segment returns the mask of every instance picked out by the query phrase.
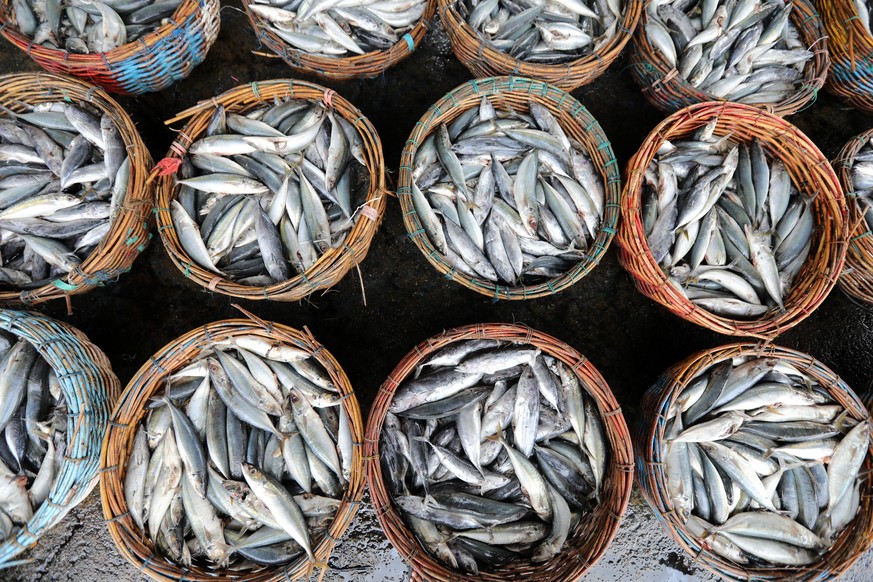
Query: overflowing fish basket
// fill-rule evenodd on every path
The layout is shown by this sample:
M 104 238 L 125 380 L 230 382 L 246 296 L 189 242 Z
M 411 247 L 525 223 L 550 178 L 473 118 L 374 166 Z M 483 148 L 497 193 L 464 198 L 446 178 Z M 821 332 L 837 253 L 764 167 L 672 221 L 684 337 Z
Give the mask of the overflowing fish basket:
M 355 515 L 363 493 L 364 477 L 361 453 L 362 425 L 359 407 L 347 377 L 334 357 L 308 333 L 251 317 L 212 323 L 187 333 L 166 346 L 138 371 L 124 392 L 113 414 L 113 424 L 103 443 L 101 483 L 103 510 L 114 542 L 125 558 L 152 578 L 163 580 L 295 580 L 326 566 L 333 548 Z
M 803 321 L 828 295 L 843 267 L 850 228 L 846 200 L 834 171 L 818 148 L 800 131 L 785 120 L 748 105 L 729 103 L 706 103 L 682 109 L 655 127 L 628 165 L 626 186 L 622 200 L 623 227 L 619 233 L 619 259 L 640 291 L 683 318 L 723 334 L 771 338 Z
M 172 260 L 184 275 L 207 289 L 242 298 L 296 301 L 314 292 L 330 288 L 364 259 L 383 216 L 387 193 L 381 144 L 375 129 L 357 108 L 328 88 L 297 80 L 274 80 L 240 86 L 184 112 L 169 122 L 189 118 L 157 173 L 157 221 L 162 240 Z
M 435 15 L 436 0 L 389 0 L 344 2 L 340 5 L 330 0 L 243 0 L 243 5 L 260 42 L 279 56 L 295 70 L 333 80 L 376 77 L 406 58 L 420 45 Z
M 566 0 L 548 3 L 518 3 L 505 0 L 438 0 L 440 16 L 457 58 L 478 78 L 502 75 L 518 75 L 542 80 L 568 91 L 591 82 L 603 73 L 618 56 L 630 38 L 642 11 L 643 0 Z
M 641 490 L 671 537 L 700 564 L 728 580 L 819 580 L 835 578 L 848 569 L 870 546 L 873 541 L 873 509 L 871 499 L 870 415 L 853 391 L 826 366 L 806 354 L 772 345 L 734 344 L 695 354 L 667 371 L 645 395 L 637 431 L 636 451 Z
M 0 481 L 3 485 L 0 500 L 0 565 L 9 565 L 13 558 L 37 544 L 42 535 L 60 522 L 69 511 L 87 497 L 97 482 L 100 444 L 104 436 L 110 412 L 118 395 L 119 383 L 106 356 L 78 330 L 66 324 L 35 313 L 0 309 L 0 351 L 2 363 L 0 378 L 0 428 L 4 436 L 0 445 Z
M 371 496 L 382 528 L 397 551 L 411 566 L 414 579 L 449 581 L 463 578 L 498 581 L 547 572 L 550 581 L 576 580 L 602 556 L 615 535 L 629 499 L 633 466 L 629 433 L 614 395 L 592 364 L 572 348 L 547 335 L 525 327 L 506 324 L 482 324 L 449 330 L 420 344 L 401 361 L 381 387 L 368 420 L 364 453 Z
M 30 0 L 1 0 L 0 5 L 0 34 L 27 54 L 44 69 L 52 72 L 68 74 L 98 85 L 112 93 L 139 94 L 161 90 L 186 77 L 204 58 L 219 34 L 219 0 L 171 0 L 119 2 L 102 2 L 94 0 L 74 0 L 69 3 L 52 0 L 37 2 Z
M 630 69 L 647 100 L 662 111 L 670 112 L 695 103 L 723 100 L 753 105 L 780 116 L 793 114 L 813 103 L 827 76 L 829 63 L 828 44 L 819 15 L 809 0 L 743 0 L 736 2 L 729 0 L 699 3 L 677 0 L 670 2 L 648 2 L 635 33 Z
M 841 184 L 849 201 L 849 225 L 852 230 L 846 258 L 846 264 L 840 276 L 841 287 L 854 298 L 873 304 L 873 146 L 871 142 L 873 130 L 867 130 L 849 141 L 834 160 L 834 166 L 838 171 Z
M 577 100 L 558 88 L 538 81 L 515 77 L 498 77 L 471 81 L 453 90 L 430 108 L 416 125 L 402 153 L 397 191 L 404 214 L 404 225 L 418 248 L 440 273 L 472 290 L 497 299 L 528 299 L 554 294 L 575 283 L 595 267 L 613 238 L 618 218 L 620 179 L 616 157 L 599 124 Z
M 870 68 L 871 53 L 873 53 L 873 39 L 870 22 L 870 5 L 864 0 L 831 0 L 818 2 L 817 6 L 828 38 L 828 44 L 831 63 L 827 80 L 826 88 L 854 107 L 870 112 L 873 111 L 873 72 Z
M 0 193 L 0 301 L 30 304 L 79 294 L 114 281 L 129 269 L 150 240 L 151 192 L 145 181 L 153 162 L 129 116 L 106 92 L 77 80 L 44 73 L 0 76 Z

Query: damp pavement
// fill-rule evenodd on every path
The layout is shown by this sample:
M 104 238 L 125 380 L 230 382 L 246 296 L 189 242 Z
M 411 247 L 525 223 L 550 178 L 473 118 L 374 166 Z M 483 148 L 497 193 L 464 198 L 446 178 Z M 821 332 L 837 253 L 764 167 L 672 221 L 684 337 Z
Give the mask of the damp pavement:
M 614 245 L 588 277 L 555 296 L 524 302 L 494 302 L 442 277 L 430 266 L 405 233 L 398 202 L 393 198 L 359 275 L 353 270 L 333 289 L 299 303 L 247 302 L 211 293 L 189 281 L 169 261 L 158 237 L 118 283 L 72 299 L 72 316 L 61 302 L 35 308 L 77 326 L 107 353 L 123 386 L 152 354 L 179 335 L 208 322 L 240 316 L 232 304 L 239 303 L 259 317 L 310 330 L 339 360 L 354 386 L 365 418 L 381 383 L 405 354 L 421 341 L 451 327 L 480 322 L 521 322 L 567 342 L 586 356 L 607 379 L 631 427 L 635 426 L 642 394 L 665 369 L 694 352 L 737 341 L 683 321 L 636 291 L 628 274 L 618 264 Z M 162 159 L 179 127 L 167 128 L 163 121 L 201 100 L 243 83 L 290 77 L 300 78 L 280 60 L 252 54 L 260 48 L 239 3 L 223 5 L 221 34 L 206 59 L 187 79 L 159 93 L 118 100 L 130 114 L 155 159 Z M 421 46 L 406 60 L 376 79 L 325 83 L 362 110 L 378 129 L 390 175 L 395 176 L 401 149 L 416 121 L 434 101 L 472 76 L 455 58 L 442 27 L 436 22 Z M 0 573 L 0 579 L 22 581 L 111 581 L 145 579 L 114 547 L 103 521 L 97 490 L 43 538 L 38 546 L 22 556 L 32 562 Z M 679 582 L 715 579 L 669 538 L 636 489 L 614 543 L 584 579 L 599 581 Z M 837 372 L 860 394 L 873 379 L 873 310 L 855 304 L 837 288 L 808 320 L 778 338 L 778 344 L 810 353 Z M 573 92 L 603 126 L 622 168 L 663 115 L 646 102 L 628 72 L 627 49 L 602 78 Z M 408 579 L 408 569 L 381 532 L 371 507 L 365 504 L 333 553 L 325 580 L 394 582 Z M 791 118 L 832 159 L 847 140 L 871 126 L 873 118 L 843 105 L 823 91 L 815 104 Z M 0 73 L 39 70 L 28 57 L 4 40 L 0 44 Z M 848 581 L 870 580 L 873 553 L 866 554 L 843 578 Z

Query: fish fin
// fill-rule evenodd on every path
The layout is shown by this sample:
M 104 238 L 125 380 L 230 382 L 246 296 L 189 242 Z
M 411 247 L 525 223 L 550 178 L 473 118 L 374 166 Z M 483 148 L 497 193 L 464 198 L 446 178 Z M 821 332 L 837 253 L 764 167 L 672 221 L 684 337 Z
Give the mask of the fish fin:
M 52 437 L 51 422 L 41 422 L 25 418 L 24 421 L 27 426 L 26 430 L 31 434 L 44 441 L 49 441 Z
M 486 440 L 499 442 L 502 444 L 504 443 L 503 438 L 503 429 L 499 425 L 497 431 L 495 434 L 487 436 Z
M 844 410 L 834 421 L 834 425 L 840 432 L 845 434 L 847 432 L 852 428 L 857 425 L 857 421 L 856 421 L 849 416 L 849 410 Z

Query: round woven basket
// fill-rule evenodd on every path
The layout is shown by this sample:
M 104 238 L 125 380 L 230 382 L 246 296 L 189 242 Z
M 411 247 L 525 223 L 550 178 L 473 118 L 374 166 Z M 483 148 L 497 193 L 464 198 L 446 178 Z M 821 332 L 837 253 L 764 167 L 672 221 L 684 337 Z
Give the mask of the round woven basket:
M 130 161 L 130 178 L 124 201 L 107 234 L 82 264 L 62 279 L 57 279 L 40 288 L 24 291 L 0 291 L 0 302 L 32 304 L 82 293 L 117 280 L 120 275 L 129 271 L 135 259 L 146 247 L 151 237 L 149 230 L 152 202 L 151 192 L 145 183 L 153 161 L 132 121 L 120 105 L 100 88 L 91 86 L 77 79 L 44 73 L 22 73 L 0 76 L 0 106 L 19 112 L 25 111 L 29 105 L 54 101 L 66 101 L 87 104 L 113 120 L 125 144 Z
M 430 107 L 416 124 L 402 152 L 397 191 L 403 212 L 404 224 L 410 237 L 432 265 L 447 278 L 477 292 L 495 299 L 523 300 L 552 295 L 567 288 L 582 278 L 597 265 L 613 238 L 618 220 L 621 183 L 618 164 L 609 141 L 597 121 L 581 103 L 564 91 L 546 83 L 520 77 L 495 77 L 472 80 L 456 88 Z M 487 96 L 496 109 L 528 113 L 531 101 L 543 105 L 555 116 L 567 136 L 583 144 L 603 182 L 605 193 L 605 203 L 601 226 L 588 251 L 573 268 L 562 275 L 534 285 L 511 287 L 480 278 L 469 277 L 453 268 L 427 237 L 414 208 L 411 191 L 414 158 L 419 145 L 443 123 L 449 123 L 470 108 L 478 106 L 483 95 Z
M 411 567 L 413 580 L 455 582 L 462 579 L 495 582 L 527 578 L 560 582 L 576 580 L 598 561 L 613 540 L 629 500 L 633 478 L 633 460 L 631 438 L 620 407 L 606 382 L 594 366 L 582 355 L 570 346 L 546 334 L 520 325 L 491 323 L 466 326 L 447 331 L 426 340 L 411 350 L 394 369 L 380 388 L 368 419 L 364 448 L 369 489 L 379 522 L 389 541 Z M 611 453 L 603 489 L 602 502 L 571 532 L 564 550 L 547 562 L 538 565 L 516 560 L 504 566 L 474 577 L 449 569 L 432 557 L 420 544 L 407 527 L 393 504 L 383 476 L 379 450 L 380 436 L 385 416 L 397 388 L 415 369 L 418 364 L 434 352 L 452 343 L 471 339 L 494 339 L 533 345 L 564 363 L 573 370 L 596 405 L 604 422 Z
M 281 57 L 290 67 L 299 72 L 317 75 L 322 78 L 336 81 L 357 78 L 371 78 L 379 75 L 406 58 L 418 47 L 432 23 L 436 8 L 436 0 L 429 0 L 422 17 L 409 32 L 403 35 L 398 42 L 388 49 L 381 51 L 372 51 L 364 54 L 345 57 L 335 57 L 311 54 L 293 47 L 271 30 L 262 17 L 252 12 L 249 7 L 253 0 L 241 0 L 259 42 Z
M 638 482 L 644 497 L 655 512 L 669 535 L 698 563 L 725 579 L 738 581 L 763 580 L 821 581 L 835 578 L 847 570 L 873 543 L 873 480 L 863 479 L 860 510 L 854 521 L 839 537 L 832 548 L 815 563 L 803 567 L 787 568 L 756 568 L 736 564 L 701 546 L 695 537 L 691 536 L 677 516 L 667 488 L 665 465 L 664 436 L 668 411 L 689 381 L 704 370 L 717 363 L 734 357 L 747 356 L 774 358 L 790 363 L 818 381 L 838 403 L 846 409 L 851 417 L 860 420 L 869 418 L 869 413 L 853 391 L 835 374 L 823 364 L 807 354 L 769 344 L 737 343 L 696 353 L 666 371 L 644 396 L 635 434 Z M 861 473 L 866 474 L 873 469 L 873 459 L 868 455 Z
M 670 65 L 659 51 L 650 44 L 646 32 L 648 14 L 646 9 L 635 32 L 630 67 L 633 76 L 648 101 L 660 110 L 670 113 L 686 106 L 702 102 L 721 100 L 695 88 L 678 74 L 676 69 Z M 756 105 L 770 113 L 781 116 L 790 115 L 813 103 L 825 82 L 829 67 L 828 42 L 821 20 L 813 5 L 807 0 L 792 0 L 793 8 L 790 15 L 791 22 L 797 27 L 803 42 L 815 56 L 804 67 L 804 82 L 799 90 L 781 102 Z
M 856 154 L 873 136 L 873 128 L 856 136 L 845 145 L 833 163 L 838 173 L 840 182 L 849 201 L 849 224 L 852 231 L 846 257 L 846 263 L 839 280 L 842 289 L 854 298 L 873 304 L 873 234 L 864 219 L 860 204 L 855 196 L 851 170 Z
M 826 88 L 854 107 L 873 113 L 873 69 L 870 64 L 873 57 L 873 38 L 859 19 L 853 0 L 818 0 L 817 5 L 828 39 L 831 62 Z
M 322 365 L 343 397 L 342 405 L 349 419 L 354 446 L 351 479 L 340 506 L 327 534 L 312 549 L 318 562 L 326 564 L 335 546 L 356 514 L 363 494 L 364 472 L 361 451 L 363 428 L 359 406 L 348 378 L 338 362 L 312 335 L 307 328 L 301 331 L 280 324 L 264 321 L 242 310 L 249 318 L 214 322 L 188 332 L 165 346 L 141 367 L 124 390 L 112 415 L 112 421 L 102 444 L 100 486 L 103 511 L 112 539 L 123 556 L 140 571 L 157 580 L 178 580 L 195 581 L 236 580 L 242 582 L 260 582 L 301 579 L 312 571 L 306 556 L 285 566 L 269 567 L 259 571 L 247 573 L 197 567 L 185 569 L 167 560 L 143 534 L 128 512 L 124 491 L 126 468 L 137 427 L 146 417 L 148 401 L 161 389 L 163 379 L 196 358 L 214 342 L 241 335 L 252 335 L 305 350 Z
M 22 50 L 47 71 L 72 75 L 100 86 L 110 92 L 124 94 L 138 94 L 159 91 L 188 76 L 193 69 L 204 60 L 209 49 L 218 37 L 219 23 L 219 0 L 183 0 L 167 23 L 136 40 L 104 53 L 78 54 L 34 44 L 32 39 L 21 34 L 15 27 L 11 0 L 0 0 L 0 33 L 13 44 Z
M 162 241 L 172 261 L 186 277 L 207 289 L 228 295 L 253 300 L 297 301 L 316 291 L 327 289 L 338 283 L 352 267 L 356 266 L 365 258 L 383 216 L 389 192 L 386 187 L 384 170 L 385 166 L 379 136 L 369 120 L 353 105 L 330 89 L 304 81 L 286 79 L 250 83 L 230 90 L 208 101 L 204 101 L 169 120 L 168 124 L 183 119 L 188 121 L 170 148 L 166 158 L 158 165 L 162 168 L 157 175 L 157 222 Z M 263 104 L 287 98 L 321 100 L 353 125 L 361 136 L 369 179 L 369 189 L 365 203 L 359 208 L 355 223 L 342 246 L 328 249 L 308 270 L 285 281 L 264 287 L 245 286 L 221 277 L 201 267 L 192 260 L 183 249 L 174 228 L 170 211 L 170 202 L 177 196 L 175 170 L 178 160 L 186 154 L 188 147 L 203 134 L 216 107 L 222 104 L 229 112 L 244 113 Z
M 624 0 L 622 16 L 615 35 L 596 51 L 572 61 L 560 64 L 544 64 L 525 62 L 496 49 L 490 42 L 486 41 L 469 25 L 456 8 L 457 0 L 439 0 L 439 14 L 456 56 L 477 78 L 505 75 L 518 75 L 544 81 L 568 91 L 592 82 L 604 72 L 619 55 L 629 40 L 642 12 L 643 0 Z
M 771 338 L 796 325 L 811 314 L 830 292 L 843 266 L 849 233 L 848 208 L 837 177 L 826 158 L 807 136 L 789 122 L 751 106 L 725 102 L 715 102 L 695 105 L 676 112 L 654 128 L 627 166 L 627 180 L 621 202 L 623 225 L 618 234 L 620 262 L 631 275 L 638 290 L 684 319 L 723 334 L 763 338 Z M 757 137 L 768 154 L 783 161 L 797 190 L 813 200 L 816 228 L 809 256 L 794 280 L 790 293 L 784 300 L 785 311 L 772 310 L 759 319 L 745 320 L 723 317 L 696 306 L 671 284 L 650 252 L 641 216 L 641 200 L 645 170 L 664 140 L 674 140 L 686 138 L 713 119 L 717 120 L 715 136 L 731 135 L 732 140 L 745 143 Z
M 34 313 L 0 309 L 0 328 L 30 343 L 54 371 L 61 386 L 68 410 L 68 422 L 66 451 L 48 497 L 17 535 L 0 544 L 0 568 L 5 563 L 8 567 L 14 557 L 37 544 L 42 535 L 61 521 L 67 513 L 88 496 L 96 484 L 99 470 L 100 450 L 111 410 L 118 396 L 120 384 L 106 355 L 79 330 L 59 321 Z

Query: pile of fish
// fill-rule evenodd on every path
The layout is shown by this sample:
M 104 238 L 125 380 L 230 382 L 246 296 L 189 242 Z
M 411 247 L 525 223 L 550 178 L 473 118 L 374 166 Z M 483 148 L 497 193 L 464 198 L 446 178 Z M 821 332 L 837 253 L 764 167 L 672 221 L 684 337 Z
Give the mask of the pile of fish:
M 301 350 L 249 335 L 242 335 L 214 343 L 189 365 L 167 377 L 165 387 L 150 404 L 151 410 L 137 431 L 125 475 L 125 497 L 131 517 L 165 557 L 186 568 L 195 562 L 208 569 L 230 569 L 240 573 L 289 562 L 305 555 L 313 560 L 313 550 L 330 527 L 351 475 L 353 442 L 349 420 L 341 404 L 342 397 L 321 365 Z
M 16 29 L 36 43 L 45 47 L 79 54 L 104 53 L 139 39 L 166 23 L 181 4 L 183 0 L 108 0 L 104 2 L 96 0 L 10 0 Z
M 866 143 L 862 146 L 854 157 L 851 173 L 853 193 L 865 218 L 867 228 L 873 232 L 873 148 L 869 139 Z
M 563 550 L 568 537 L 585 514 L 598 503 L 610 453 L 600 413 L 577 376 L 561 362 L 530 345 L 488 340 L 470 340 L 455 343 L 431 355 L 416 371 L 416 377 L 400 384 L 387 413 L 381 439 L 381 461 L 393 501 L 422 545 L 445 566 L 471 574 L 500 567 L 517 558 L 544 563 Z
M 615 37 L 622 13 L 623 0 L 556 0 L 552 2 L 542 2 L 529 0 L 459 0 L 456 7 L 469 26 L 473 28 L 486 43 L 514 58 L 532 63 L 551 64 L 564 63 L 592 53 Z
M 260 18 L 272 32 L 292 46 L 310 54 L 329 57 L 343 57 L 387 50 L 393 46 L 421 20 L 428 4 L 427 0 L 355 0 L 339 2 L 335 0 L 255 0 L 247 5 L 249 10 Z
M 870 21 L 871 3 L 867 0 L 854 0 L 854 5 L 858 13 L 859 19 L 869 34 L 871 34 Z
M 0 334 L 0 429 L 4 437 L 0 440 L 0 543 L 15 536 L 48 497 L 66 452 L 67 408 L 56 374 L 30 343 L 7 334 Z
M 0 118 L 0 288 L 23 289 L 37 288 L 76 269 L 108 233 L 112 220 L 124 201 L 130 176 L 130 163 L 125 144 L 117 127 L 108 114 L 101 115 L 85 104 L 59 102 L 38 103 L 25 113 L 14 113 L 8 110 Z
M 833 544 L 839 534 L 853 520 L 859 508 L 862 467 L 870 445 L 870 422 L 851 419 L 843 407 L 813 378 L 782 359 L 740 357 L 714 364 L 688 383 L 670 407 L 665 433 L 666 472 L 670 497 L 687 530 L 704 547 L 737 564 L 799 566 L 818 560 Z
M 469 109 L 447 125 L 443 124 L 422 142 L 414 157 L 411 191 L 414 208 L 427 236 L 449 265 L 470 277 L 478 277 L 512 286 L 533 283 L 562 275 L 579 262 L 598 233 L 603 214 L 605 194 L 601 177 L 582 145 L 568 138 L 556 119 L 547 108 L 534 102 L 530 103 L 530 115 L 496 110 L 484 95 L 480 105 Z
M 370 186 L 361 137 L 350 123 L 319 103 L 302 99 L 291 99 L 256 108 L 245 115 L 226 112 L 222 105 L 216 108 L 204 136 L 191 145 L 180 169 L 178 198 L 171 202 L 172 219 L 183 249 L 201 267 L 244 285 L 265 286 L 284 281 L 310 268 L 327 249 L 341 246 L 353 225 L 357 205 L 363 203 Z
M 649 42 L 681 77 L 697 89 L 715 98 L 751 104 L 769 104 L 782 102 L 798 91 L 804 82 L 803 69 L 813 54 L 790 19 L 793 3 L 785 0 L 674 0 L 650 2 L 647 7 L 648 19 L 645 30 Z
M 652 255 L 677 289 L 696 305 L 718 315 L 734 318 L 757 318 L 775 308 L 784 309 L 783 298 L 788 295 L 794 278 L 805 262 L 811 246 L 815 223 L 812 201 L 802 196 L 795 187 L 783 161 L 770 159 L 757 139 L 748 144 L 730 142 L 729 137 L 713 137 L 714 121 L 696 132 L 690 140 L 664 143 L 646 170 L 642 212 L 643 224 Z

